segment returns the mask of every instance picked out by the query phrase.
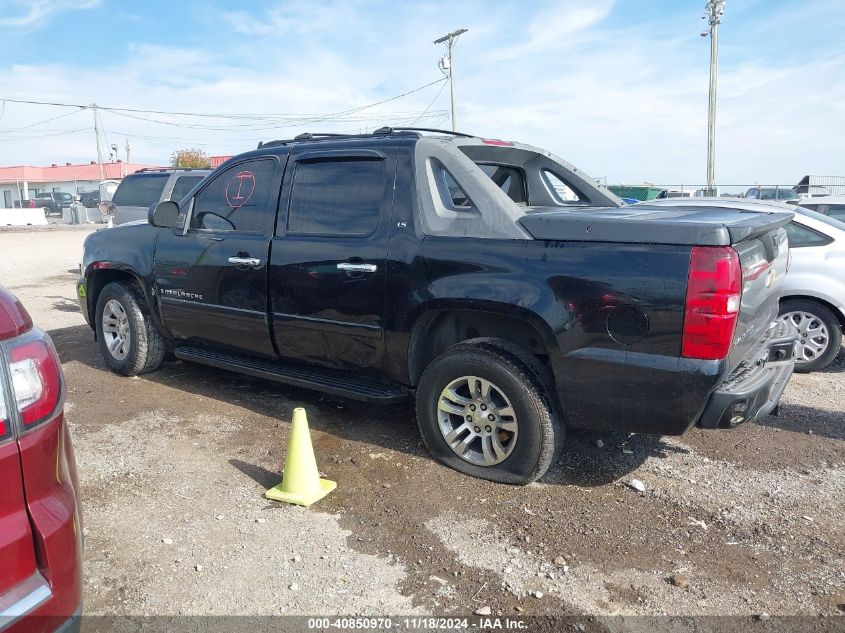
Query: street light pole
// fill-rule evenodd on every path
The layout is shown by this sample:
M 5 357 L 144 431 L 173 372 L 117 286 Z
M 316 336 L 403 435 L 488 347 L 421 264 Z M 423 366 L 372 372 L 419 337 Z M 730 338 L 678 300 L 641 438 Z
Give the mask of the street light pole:
M 448 71 L 448 75 L 450 80 L 451 121 L 453 131 L 457 131 L 456 123 L 455 102 L 455 78 L 452 51 L 455 44 L 459 36 L 469 29 L 458 29 L 439 38 L 434 41 L 435 44 L 445 43 L 447 47 L 447 53 L 441 61 L 440 66 L 444 72 Z
M 710 66 L 709 89 L 708 116 L 707 166 L 707 195 L 716 195 L 715 184 L 715 129 L 718 62 L 718 28 L 725 9 L 726 0 L 710 0 L 705 5 L 706 17 L 709 23 L 709 32 L 703 32 L 702 36 L 710 35 Z

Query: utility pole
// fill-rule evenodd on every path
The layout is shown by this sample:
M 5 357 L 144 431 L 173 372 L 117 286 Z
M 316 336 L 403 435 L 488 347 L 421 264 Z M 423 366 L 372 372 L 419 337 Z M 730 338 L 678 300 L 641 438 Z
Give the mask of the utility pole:
M 706 15 L 702 17 L 708 19 L 710 29 L 700 34 L 704 37 L 710 35 L 710 64 L 708 118 L 707 172 L 707 195 L 716 196 L 715 181 L 715 129 L 718 62 L 718 28 L 725 10 L 726 0 L 709 0 L 705 6 Z
M 450 80 L 451 121 L 452 127 L 452 131 L 457 131 L 456 115 L 455 110 L 455 77 L 452 50 L 459 36 L 469 30 L 467 29 L 458 29 L 439 38 L 434 41 L 435 44 L 445 43 L 447 47 L 447 52 L 440 62 L 440 67 L 443 72 L 448 72 L 448 76 Z
M 95 102 L 91 106 L 94 119 L 95 143 L 96 141 L 97 159 L 99 172 L 99 176 L 101 181 L 105 179 L 101 149 L 100 140 L 100 133 L 98 113 L 98 108 Z
M 130 154 L 131 148 L 127 137 L 125 140 L 126 163 L 131 163 Z

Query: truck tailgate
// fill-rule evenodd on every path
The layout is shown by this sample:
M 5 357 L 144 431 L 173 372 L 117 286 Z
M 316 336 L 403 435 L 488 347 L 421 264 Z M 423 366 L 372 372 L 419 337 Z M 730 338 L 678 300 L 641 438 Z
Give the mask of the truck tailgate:
M 772 322 L 777 318 L 783 280 L 787 270 L 789 258 L 789 251 L 786 231 L 782 228 L 775 228 L 755 237 L 744 240 L 734 245 L 734 249 L 738 252 L 742 269 L 742 286 L 741 303 L 732 346 L 728 358 L 728 369 L 732 370 L 742 362 L 756 360 L 754 351 L 766 335 Z

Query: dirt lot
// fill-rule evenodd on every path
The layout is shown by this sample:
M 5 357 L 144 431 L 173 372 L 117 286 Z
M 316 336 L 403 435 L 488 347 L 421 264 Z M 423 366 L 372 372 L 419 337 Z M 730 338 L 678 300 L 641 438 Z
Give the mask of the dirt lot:
M 58 347 L 67 379 L 67 412 L 72 426 L 81 480 L 86 524 L 85 605 L 91 614 L 467 614 L 488 605 L 494 614 L 843 614 L 845 603 L 845 351 L 826 372 L 795 376 L 786 393 L 781 416 L 731 431 L 692 431 L 679 439 L 571 432 L 564 457 L 540 483 L 522 488 L 505 487 L 459 475 L 429 460 L 417 435 L 412 406 L 372 407 L 185 363 L 169 363 L 159 372 L 132 380 L 109 373 L 74 302 L 74 274 L 87 228 L 0 231 L 1 283 L 19 295 Z M 262 491 L 278 482 L 290 417 L 294 406 L 307 407 L 320 469 L 339 483 L 338 490 L 309 510 L 264 501 Z M 642 494 L 626 484 L 634 477 L 646 484 Z

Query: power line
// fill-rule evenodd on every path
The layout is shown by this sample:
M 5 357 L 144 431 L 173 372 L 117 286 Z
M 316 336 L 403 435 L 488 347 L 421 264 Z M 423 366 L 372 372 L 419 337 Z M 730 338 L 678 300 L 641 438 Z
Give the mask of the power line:
M 412 126 L 419 122 L 428 112 L 437 100 L 441 94 L 447 83 L 445 78 L 442 83 L 440 88 L 433 99 L 419 117 L 418 117 L 413 121 L 409 124 Z
M 54 117 L 49 118 L 41 121 L 16 128 L 9 129 L 5 130 L 0 130 L 0 134 L 5 134 L 11 132 L 15 132 L 38 126 L 52 121 L 66 117 L 81 111 L 82 110 L 72 110 L 74 111 L 67 112 Z
M 98 105 L 98 109 L 113 112 L 188 116 L 214 118 L 249 119 L 299 117 L 303 115 L 263 113 L 210 113 L 167 111 L 146 109 L 105 106 Z M 305 115 L 304 120 L 324 121 L 328 119 L 358 112 L 399 99 L 445 81 L 444 77 L 389 98 L 352 109 L 324 115 Z M 57 102 L 4 98 L 0 98 L 0 100 L 12 103 L 61 107 L 72 107 L 84 109 L 89 109 L 91 105 Z

